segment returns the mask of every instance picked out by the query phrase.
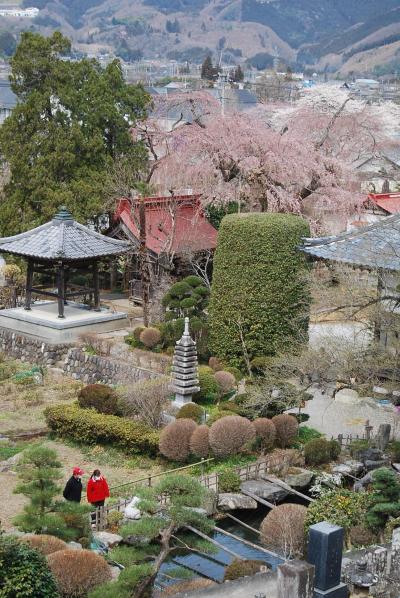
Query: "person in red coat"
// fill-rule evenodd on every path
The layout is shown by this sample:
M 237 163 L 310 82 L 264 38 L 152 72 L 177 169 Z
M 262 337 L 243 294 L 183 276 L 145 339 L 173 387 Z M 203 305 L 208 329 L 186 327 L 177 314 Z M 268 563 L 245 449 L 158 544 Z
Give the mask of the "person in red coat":
M 89 503 L 96 507 L 100 507 L 104 506 L 105 500 L 107 498 L 110 496 L 109 488 L 106 480 L 101 474 L 100 470 L 96 469 L 91 476 L 88 482 L 86 491 L 87 495 L 87 499 Z

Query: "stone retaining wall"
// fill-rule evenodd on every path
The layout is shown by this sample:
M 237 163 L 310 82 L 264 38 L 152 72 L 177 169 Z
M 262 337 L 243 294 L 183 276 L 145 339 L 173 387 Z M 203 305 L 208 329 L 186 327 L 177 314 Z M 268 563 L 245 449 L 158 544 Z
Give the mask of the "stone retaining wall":
M 47 344 L 42 341 L 12 332 L 5 329 L 0 329 L 0 351 L 4 353 L 7 357 L 11 357 L 32 364 L 36 364 L 46 366 L 50 366 L 54 365 L 58 362 L 64 360 L 71 346 L 70 344 L 55 345 Z
M 89 355 L 76 348 L 70 348 L 64 363 L 64 372 L 68 375 L 85 383 L 125 384 L 138 382 L 144 380 L 153 379 L 162 376 L 160 373 L 142 368 L 136 367 L 128 363 L 104 357 L 93 355 Z

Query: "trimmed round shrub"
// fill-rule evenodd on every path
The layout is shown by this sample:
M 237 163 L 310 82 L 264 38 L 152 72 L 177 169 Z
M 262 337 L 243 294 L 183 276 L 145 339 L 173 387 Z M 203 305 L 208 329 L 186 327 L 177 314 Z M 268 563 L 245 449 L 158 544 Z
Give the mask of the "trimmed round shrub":
M 328 463 L 336 459 L 340 453 L 340 446 L 338 442 L 334 440 L 329 441 L 324 438 L 316 438 L 307 443 L 304 448 L 305 463 L 309 465 L 318 465 Z
M 298 216 L 274 213 L 247 213 L 229 215 L 223 218 L 219 231 L 217 248 L 215 253 L 209 313 L 210 331 L 210 348 L 213 354 L 230 365 L 242 368 L 247 366 L 243 350 L 244 344 L 250 360 L 290 349 L 307 338 L 308 322 L 309 290 L 304 280 L 305 258 L 297 249 L 302 238 L 310 235 L 308 223 Z
M 47 558 L 50 569 L 55 577 L 58 589 L 61 595 L 67 598 L 78 598 L 87 596 L 87 593 L 96 587 L 111 580 L 111 571 L 109 566 L 103 557 L 90 550 L 76 550 L 66 549 L 49 555 Z
M 118 398 L 114 390 L 109 386 L 101 384 L 90 384 L 81 389 L 78 395 L 78 400 L 79 406 L 85 409 L 94 409 L 99 413 L 110 415 L 121 415 Z
M 222 493 L 227 493 L 231 492 L 235 493 L 240 491 L 240 486 L 241 482 L 239 474 L 232 470 L 226 470 L 218 473 L 218 491 Z
M 151 349 L 155 347 L 161 340 L 161 331 L 156 328 L 150 327 L 144 329 L 140 334 L 140 340 L 147 348 Z
M 351 545 L 357 547 L 365 547 L 369 546 L 373 544 L 377 541 L 377 537 L 371 530 L 367 528 L 362 525 L 357 525 L 349 529 L 349 536 Z
M 238 453 L 244 446 L 255 438 L 255 429 L 252 423 L 247 419 L 240 416 L 227 416 L 213 423 L 210 429 L 209 438 L 211 449 L 216 457 L 223 458 Z
M 46 598 L 57 598 L 58 594 L 55 580 L 47 564 L 44 556 L 37 550 L 33 549 L 25 543 L 21 542 L 17 539 L 9 536 L 0 536 L 0 596 L 3 598 L 31 598 L 35 597 Z
M 232 562 L 225 570 L 224 581 L 232 581 L 242 577 L 252 576 L 261 571 L 265 567 L 271 568 L 267 563 L 263 561 L 251 560 L 241 560 L 237 559 Z
M 132 335 L 137 342 L 140 342 L 140 338 L 141 334 L 145 328 L 144 326 L 137 326 L 133 331 Z
M 60 550 L 64 550 L 67 548 L 67 544 L 62 540 L 54 536 L 43 534 L 29 534 L 21 537 L 21 541 L 25 542 L 31 547 L 38 551 L 45 556 L 51 554 Z
M 276 428 L 274 423 L 271 419 L 265 418 L 258 418 L 252 421 L 256 431 L 256 435 L 261 441 L 262 445 L 265 449 L 269 450 L 273 448 L 276 437 Z
M 197 423 L 197 424 L 201 424 L 203 419 L 204 413 L 204 409 L 195 403 L 187 403 L 181 407 L 176 415 L 176 419 L 182 419 L 187 418 L 191 419 Z
M 190 439 L 190 452 L 197 457 L 202 458 L 207 458 L 209 454 L 210 449 L 209 444 L 209 427 L 205 424 L 197 427 L 193 432 Z
M 307 508 L 301 505 L 288 503 L 277 506 L 271 510 L 261 523 L 260 532 L 260 538 L 263 544 L 277 552 L 286 558 L 299 558 L 303 556 L 305 545 L 305 534 L 304 527 Z
M 297 420 L 294 416 L 286 414 L 280 414 L 272 418 L 272 421 L 275 426 L 276 430 L 276 441 L 280 448 L 285 448 L 289 447 L 294 440 L 298 432 L 299 425 Z
M 198 369 L 198 377 L 199 381 L 200 391 L 194 395 L 194 399 L 197 403 L 203 400 L 216 400 L 218 396 L 219 386 L 214 376 L 214 371 L 208 366 L 200 366 Z
M 233 374 L 226 371 L 217 371 L 214 375 L 214 377 L 217 382 L 219 387 L 222 394 L 226 394 L 235 388 L 236 384 L 236 380 Z
M 224 368 L 224 371 L 231 373 L 235 378 L 236 382 L 238 382 L 243 379 L 243 375 L 241 371 L 238 368 L 234 367 L 228 367 Z
M 184 419 L 179 419 L 167 425 L 161 433 L 159 444 L 159 449 L 162 454 L 169 459 L 175 461 L 185 461 L 188 457 L 190 453 L 190 439 L 197 426 L 195 422 L 191 419 L 186 418 Z
M 223 365 L 221 361 L 221 360 L 216 357 L 213 356 L 209 358 L 208 366 L 212 368 L 214 372 L 216 372 L 224 369 Z

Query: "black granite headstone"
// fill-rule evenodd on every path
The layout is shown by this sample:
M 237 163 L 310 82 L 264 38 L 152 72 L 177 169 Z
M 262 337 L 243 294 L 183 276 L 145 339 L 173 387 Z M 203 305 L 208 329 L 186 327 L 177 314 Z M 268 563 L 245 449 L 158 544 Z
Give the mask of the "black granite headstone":
M 347 598 L 348 594 L 347 586 L 341 583 L 341 567 L 344 536 L 344 531 L 341 527 L 325 522 L 321 522 L 310 527 L 309 531 L 308 552 L 308 562 L 315 565 L 315 584 L 314 597 L 343 598 Z

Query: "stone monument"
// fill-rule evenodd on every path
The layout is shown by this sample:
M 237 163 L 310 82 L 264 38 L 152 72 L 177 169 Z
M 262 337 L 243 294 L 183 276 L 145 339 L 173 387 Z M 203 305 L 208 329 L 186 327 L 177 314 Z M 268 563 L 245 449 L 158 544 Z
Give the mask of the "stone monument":
M 343 528 L 325 521 L 311 526 L 309 530 L 308 549 L 308 563 L 315 565 L 315 577 L 314 598 L 348 598 L 349 594 L 347 585 L 341 582 L 342 552 L 343 552 L 344 532 Z
M 198 375 L 198 364 L 196 342 L 191 338 L 189 330 L 189 318 L 185 317 L 185 323 L 184 332 L 181 338 L 176 344 L 173 360 L 172 371 L 172 380 L 171 389 L 175 394 L 174 406 L 179 407 L 187 403 L 192 402 L 192 396 L 200 390 Z

